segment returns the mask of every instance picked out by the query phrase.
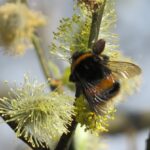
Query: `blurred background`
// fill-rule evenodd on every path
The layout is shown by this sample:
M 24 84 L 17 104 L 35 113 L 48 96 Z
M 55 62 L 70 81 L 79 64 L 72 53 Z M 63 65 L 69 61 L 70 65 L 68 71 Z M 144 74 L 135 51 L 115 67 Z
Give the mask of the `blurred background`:
M 110 129 L 110 134 L 105 135 L 101 137 L 102 141 L 107 145 L 107 150 L 144 150 L 146 145 L 146 140 L 148 136 L 148 128 L 150 125 L 150 69 L 149 70 L 150 63 L 149 59 L 150 55 L 150 1 L 146 0 L 116 0 L 117 2 L 116 6 L 118 18 L 117 23 L 117 31 L 120 37 L 120 43 L 121 49 L 125 55 L 129 56 L 134 59 L 137 64 L 141 67 L 143 71 L 142 76 L 142 83 L 139 92 L 129 97 L 125 102 L 118 105 L 118 111 L 117 113 L 121 120 L 123 125 L 120 128 L 120 122 L 117 123 L 119 129 L 115 129 L 113 122 L 112 124 L 112 129 Z M 4 53 L 0 49 L 0 94 L 4 93 L 3 82 L 4 80 L 8 80 L 10 83 L 14 81 L 21 82 L 23 81 L 23 75 L 28 72 L 38 79 L 39 82 L 44 82 L 45 79 L 38 61 L 37 56 L 32 48 L 27 50 L 24 56 L 18 56 L 14 57 L 2 54 Z M 52 32 L 57 30 L 56 29 L 59 24 L 59 20 L 63 17 L 67 17 L 71 16 L 73 12 L 72 8 L 73 4 L 72 0 L 64 0 L 66 1 L 58 0 L 29 0 L 29 3 L 32 8 L 36 10 L 41 10 L 48 18 L 48 25 L 40 31 L 40 36 L 42 40 L 43 45 L 42 45 L 45 50 L 49 49 L 50 42 L 52 41 Z M 23 150 L 27 149 L 27 146 L 17 139 L 15 135 L 11 129 L 4 123 L 0 123 L 0 150 Z M 5 2 L 1 0 L 0 3 L 2 4 Z

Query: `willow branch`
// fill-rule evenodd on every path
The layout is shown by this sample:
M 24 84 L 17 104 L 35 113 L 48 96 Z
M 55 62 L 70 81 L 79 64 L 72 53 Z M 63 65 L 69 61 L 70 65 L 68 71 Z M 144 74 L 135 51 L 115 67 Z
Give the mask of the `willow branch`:
M 149 136 L 147 140 L 147 145 L 146 150 L 150 150 L 150 133 L 149 131 Z
M 50 74 L 48 65 L 46 64 L 48 64 L 45 56 L 44 53 L 43 49 L 41 48 L 39 39 L 35 36 L 32 37 L 32 42 L 36 51 L 38 57 L 41 65 L 41 67 L 43 71 L 46 78 L 46 79 L 50 78 Z
M 70 144 L 72 143 L 72 139 L 76 128 L 77 124 L 75 117 L 73 117 L 73 120 L 71 124 L 68 128 L 69 132 L 68 134 L 63 134 L 60 139 L 59 142 L 56 147 L 55 150 L 69 150 L 70 148 Z
M 109 128 L 109 132 L 105 133 L 106 134 L 117 134 L 124 133 L 131 129 L 133 129 L 137 131 L 143 130 L 144 129 L 149 128 L 150 124 L 150 113 L 149 111 L 147 112 L 143 112 L 137 113 L 139 112 L 134 113 L 130 112 L 118 112 L 118 114 L 116 114 L 116 116 L 115 120 L 113 120 L 109 122 L 110 126 Z
M 49 78 L 51 81 L 50 83 L 49 81 L 49 86 L 52 91 L 53 91 L 58 87 L 60 83 L 59 80 L 55 79 L 51 74 L 49 64 L 48 66 L 48 61 L 44 51 L 41 46 L 39 38 L 37 36 L 33 36 L 31 40 L 32 40 L 32 44 L 34 45 L 34 48 L 37 54 L 38 58 L 39 61 L 45 77 L 48 81 Z
M 93 44 L 98 40 L 98 38 L 100 31 L 100 27 L 101 23 L 104 10 L 106 2 L 106 0 L 104 0 L 104 2 L 99 6 L 97 7 L 99 8 L 94 9 L 92 13 L 92 21 L 90 30 L 90 34 L 88 44 L 88 48 L 92 48 Z
M 33 147 L 33 146 L 30 142 L 26 140 L 24 136 L 20 136 L 19 139 L 20 139 L 25 143 L 31 148 L 34 150 L 49 150 L 51 149 L 46 148 L 46 144 L 43 143 L 44 146 L 45 144 L 45 148 L 41 147 L 37 148 Z M 7 122 L 7 123 L 11 129 L 15 131 L 15 130 L 17 126 L 17 123 L 16 125 L 15 121 L 11 122 Z M 4 120 L 9 120 L 8 116 L 3 116 L 1 113 L 0 115 L 3 119 Z
M 74 117 L 73 115 L 71 124 L 72 125 L 68 126 L 69 133 L 67 134 L 63 134 L 60 139 L 55 149 L 56 150 L 69 150 L 74 148 L 73 142 L 73 138 L 77 124 L 75 116 Z M 76 100 L 80 95 L 80 89 L 78 85 L 76 85 L 76 95 L 75 93 Z

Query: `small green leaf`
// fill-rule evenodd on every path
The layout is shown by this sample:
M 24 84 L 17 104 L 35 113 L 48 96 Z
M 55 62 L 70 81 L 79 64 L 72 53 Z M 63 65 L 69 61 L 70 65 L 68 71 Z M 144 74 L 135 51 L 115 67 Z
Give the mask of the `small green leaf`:
M 70 71 L 70 67 L 66 68 L 63 75 L 61 79 L 64 85 L 66 85 L 69 89 L 74 90 L 75 90 L 75 87 L 73 83 L 69 81 Z
M 59 70 L 58 66 L 51 61 L 49 61 L 48 64 L 51 71 L 52 76 L 56 79 L 59 79 L 61 76 L 60 70 Z

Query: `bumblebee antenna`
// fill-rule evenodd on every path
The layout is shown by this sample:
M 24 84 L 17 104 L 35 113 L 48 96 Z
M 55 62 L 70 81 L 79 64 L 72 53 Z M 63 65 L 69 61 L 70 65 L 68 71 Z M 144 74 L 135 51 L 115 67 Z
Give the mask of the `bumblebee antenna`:
M 96 42 L 95 43 L 93 46 L 92 50 L 94 54 L 99 55 L 104 51 L 105 45 L 105 40 L 101 39 L 100 39 Z

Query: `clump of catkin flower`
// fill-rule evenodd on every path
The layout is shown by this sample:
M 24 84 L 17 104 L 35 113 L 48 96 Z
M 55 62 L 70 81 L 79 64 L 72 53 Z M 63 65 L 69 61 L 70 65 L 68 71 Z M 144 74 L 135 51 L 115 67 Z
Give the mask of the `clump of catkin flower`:
M 73 145 L 75 145 L 75 149 L 78 150 L 107 150 L 108 148 L 108 147 L 107 143 L 103 140 L 102 139 L 101 137 L 97 136 L 96 136 L 89 131 L 85 131 L 85 126 L 81 127 L 79 124 L 76 129 L 75 134 L 74 140 L 75 144 Z
M 21 3 L 7 3 L 1 6 L 0 7 L 0 46 L 4 47 L 5 51 L 4 50 L 5 53 L 14 54 L 23 54 L 26 48 L 28 48 L 30 45 L 30 41 L 37 27 L 44 26 L 46 23 L 45 17 L 40 13 L 29 9 L 25 4 Z
M 89 104 L 88 104 L 83 96 L 79 96 L 81 97 L 77 99 L 75 103 L 76 109 L 76 115 L 77 113 L 76 118 L 77 122 L 79 122 L 83 127 L 85 124 L 85 130 L 89 130 L 96 134 L 96 135 L 100 133 L 101 132 L 106 132 L 108 131 L 109 121 L 114 119 L 114 114 L 116 110 L 115 109 L 113 106 L 113 105 L 108 106 L 110 107 L 105 108 L 104 107 L 105 111 L 103 115 L 96 114 L 95 112 L 91 111 L 90 107 L 89 109 Z
M 78 3 L 83 4 L 85 4 L 86 7 L 91 10 L 97 9 L 100 5 L 101 7 L 101 4 L 105 1 L 103 0 L 78 0 Z
M 34 146 L 36 147 L 43 146 L 44 142 L 48 148 L 49 146 L 50 148 L 51 142 L 57 141 L 62 133 L 68 133 L 67 126 L 71 122 L 74 108 L 73 103 L 74 99 L 72 97 L 68 96 L 63 93 L 59 93 L 55 91 L 53 92 L 46 92 L 46 85 L 37 83 L 35 80 L 31 82 L 28 77 L 29 76 L 25 76 L 24 82 L 20 87 L 16 86 L 12 88 L 7 99 L 6 97 L 0 99 L 0 114 L 4 117 L 7 122 L 14 122 L 18 125 L 17 126 L 15 130 L 18 137 L 23 137 Z

